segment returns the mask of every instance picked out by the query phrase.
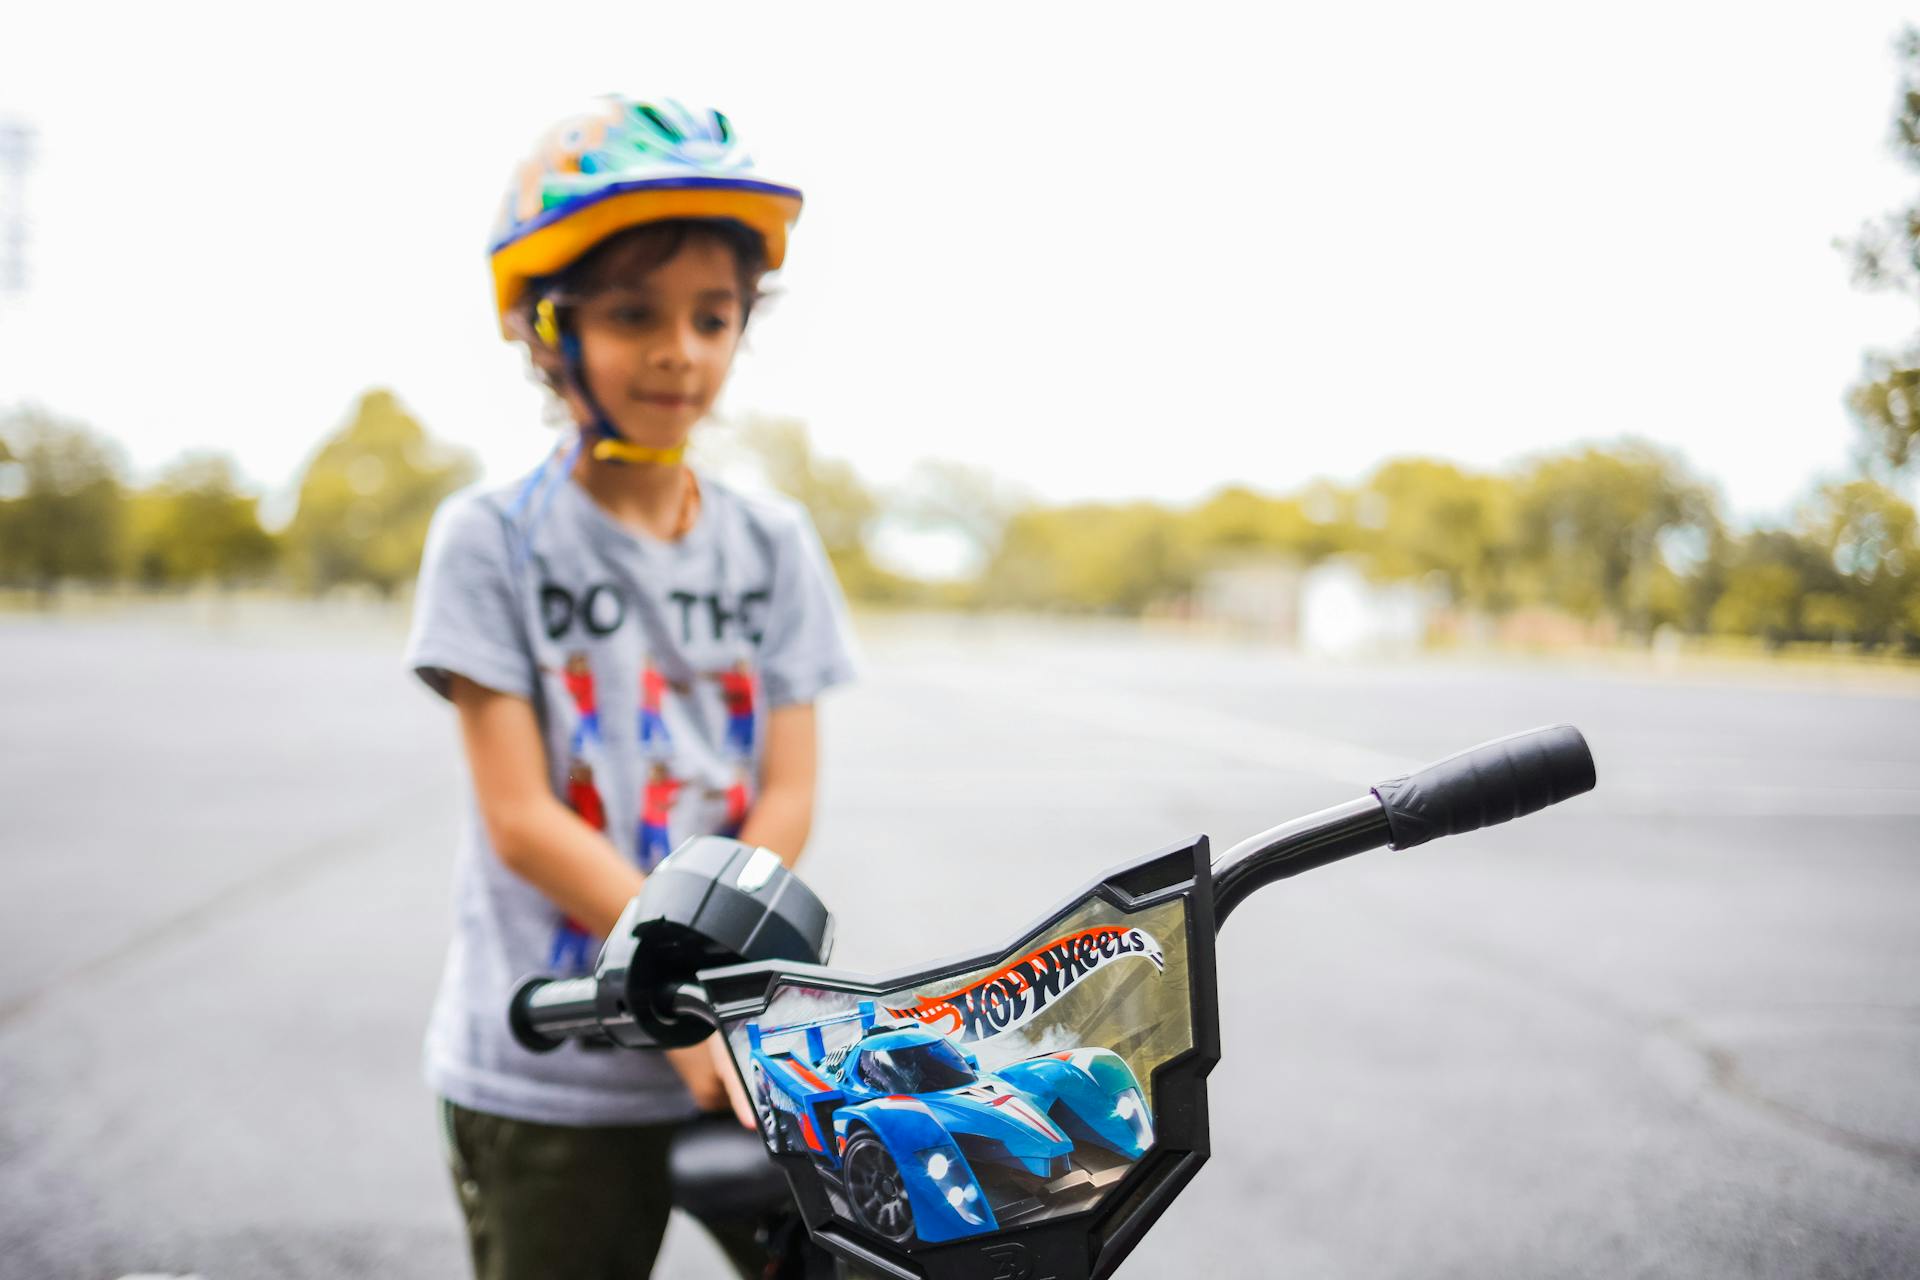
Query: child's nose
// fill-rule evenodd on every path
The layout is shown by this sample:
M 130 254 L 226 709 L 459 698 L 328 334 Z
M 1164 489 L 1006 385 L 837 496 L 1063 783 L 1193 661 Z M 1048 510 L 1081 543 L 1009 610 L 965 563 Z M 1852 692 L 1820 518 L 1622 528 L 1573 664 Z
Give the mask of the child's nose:
M 691 365 L 696 347 L 697 334 L 690 324 L 675 324 L 668 327 L 652 352 L 653 363 L 660 368 L 683 369 Z

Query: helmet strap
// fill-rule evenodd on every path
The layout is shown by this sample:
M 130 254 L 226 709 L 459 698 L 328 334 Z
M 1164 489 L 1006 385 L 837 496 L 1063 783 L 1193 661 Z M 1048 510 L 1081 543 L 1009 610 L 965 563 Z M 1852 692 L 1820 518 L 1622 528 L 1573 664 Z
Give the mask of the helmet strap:
M 544 341 L 549 333 L 558 339 L 557 344 L 562 354 L 566 378 L 591 413 L 591 422 L 583 431 L 592 435 L 591 456 L 597 460 L 633 465 L 677 466 L 685 458 L 686 446 L 653 447 L 634 444 L 620 435 L 586 384 L 579 336 L 560 323 L 549 302 L 543 299 L 536 314 L 536 327 Z

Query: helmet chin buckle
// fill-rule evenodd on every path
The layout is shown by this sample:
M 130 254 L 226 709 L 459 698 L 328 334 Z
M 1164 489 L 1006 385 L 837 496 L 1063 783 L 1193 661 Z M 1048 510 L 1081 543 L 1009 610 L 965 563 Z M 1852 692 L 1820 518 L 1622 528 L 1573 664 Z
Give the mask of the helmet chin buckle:
M 549 348 L 558 348 L 561 344 L 561 334 L 556 307 L 551 298 L 542 298 L 535 304 L 533 326 L 536 337 Z
M 686 452 L 686 446 L 655 447 L 638 445 L 619 439 L 599 439 L 591 445 L 591 455 L 596 460 L 639 465 L 677 465 L 682 461 Z

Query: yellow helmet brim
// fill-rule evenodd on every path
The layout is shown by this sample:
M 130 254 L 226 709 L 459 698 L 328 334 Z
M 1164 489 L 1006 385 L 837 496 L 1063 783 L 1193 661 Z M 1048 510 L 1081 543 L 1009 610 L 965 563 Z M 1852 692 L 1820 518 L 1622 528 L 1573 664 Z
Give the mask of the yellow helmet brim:
M 800 195 L 717 187 L 670 187 L 623 192 L 585 204 L 564 218 L 537 229 L 497 249 L 490 257 L 502 334 L 511 337 L 505 318 L 522 295 L 529 281 L 552 274 L 572 263 L 605 238 L 630 227 L 676 218 L 727 218 L 748 226 L 764 239 L 768 269 L 778 269 L 784 260 L 788 228 L 797 220 L 801 207 Z

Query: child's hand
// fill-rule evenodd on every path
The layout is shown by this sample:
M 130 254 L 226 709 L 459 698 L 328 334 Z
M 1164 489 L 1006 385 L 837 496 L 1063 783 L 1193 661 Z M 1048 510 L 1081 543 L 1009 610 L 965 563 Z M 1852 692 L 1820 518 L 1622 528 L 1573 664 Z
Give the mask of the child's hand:
M 682 1079 L 697 1107 L 703 1112 L 725 1110 L 728 1105 L 728 1099 L 709 1046 L 701 1045 L 665 1051 L 667 1059 Z
M 730 1109 L 745 1127 L 754 1128 L 756 1124 L 751 1106 L 727 1056 L 722 1038 L 716 1034 L 706 1043 L 685 1048 L 666 1051 L 667 1059 L 681 1077 L 696 1105 L 703 1112 L 722 1112 Z
M 717 1033 L 706 1042 L 711 1046 L 713 1064 L 736 1117 L 745 1128 L 752 1129 L 758 1128 L 753 1106 L 734 1066 L 724 1035 Z

